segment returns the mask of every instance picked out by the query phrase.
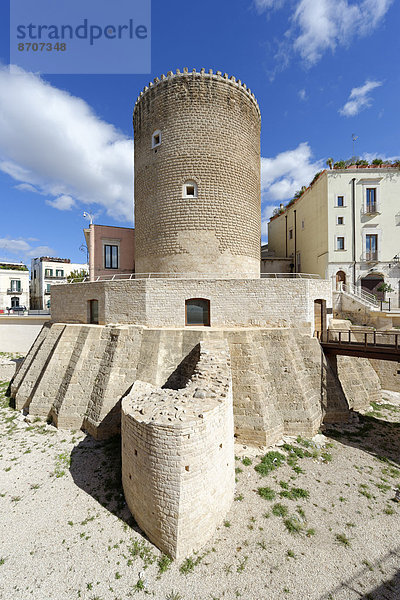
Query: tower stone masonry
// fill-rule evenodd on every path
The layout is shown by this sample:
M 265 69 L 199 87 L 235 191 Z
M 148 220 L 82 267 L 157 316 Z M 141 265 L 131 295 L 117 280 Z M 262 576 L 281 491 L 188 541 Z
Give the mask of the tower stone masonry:
M 229 276 L 259 278 L 260 266 L 261 211 L 260 204 L 260 111 L 253 93 L 240 81 L 225 74 L 184 69 L 155 79 L 141 94 L 136 103 L 133 116 L 135 149 L 135 252 L 137 273 L 178 273 L 192 275 Z

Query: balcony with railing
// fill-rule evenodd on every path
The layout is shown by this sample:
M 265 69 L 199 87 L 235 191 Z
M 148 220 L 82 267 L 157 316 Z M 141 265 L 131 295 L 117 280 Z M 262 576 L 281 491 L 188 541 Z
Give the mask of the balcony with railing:
M 378 251 L 374 250 L 376 251 L 366 251 L 363 253 L 362 260 L 364 262 L 372 262 L 374 263 L 379 262 Z
M 362 206 L 361 211 L 362 216 L 363 215 L 370 216 L 376 215 L 381 213 L 380 212 L 377 202 L 367 202 L 366 204 Z
M 23 291 L 21 288 L 17 289 L 12 288 L 8 288 L 7 290 L 7 294 L 10 295 L 20 295 L 24 292 Z

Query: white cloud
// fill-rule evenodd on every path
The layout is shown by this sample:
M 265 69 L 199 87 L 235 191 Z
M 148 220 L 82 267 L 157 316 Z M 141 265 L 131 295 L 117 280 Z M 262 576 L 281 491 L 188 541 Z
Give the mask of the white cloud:
M 31 258 L 35 257 L 46 256 L 53 256 L 56 254 L 52 248 L 48 246 L 42 245 L 44 246 L 38 246 L 30 249 L 26 254 L 26 256 Z
M 46 203 L 51 206 L 61 211 L 70 210 L 76 206 L 76 202 L 75 201 L 71 196 L 66 195 L 62 195 L 52 200 L 47 200 Z
M 279 9 L 280 8 L 285 4 L 286 0 L 254 0 L 255 4 L 256 7 L 259 12 L 262 12 L 270 9 L 275 10 Z
M 305 101 L 307 98 L 306 90 L 305 89 L 301 89 L 300 91 L 299 89 L 298 95 L 300 99 L 300 100 Z
M 34 193 L 39 193 L 37 189 L 33 186 L 31 184 L 23 183 L 15 186 L 14 187 L 19 190 L 22 191 L 26 191 Z
M 8 251 L 14 254 L 21 252 L 24 253 L 30 249 L 29 244 L 25 241 L 19 238 L 18 240 L 5 238 L 0 238 L 0 249 Z
M 52 86 L 44 81 L 40 77 L 17 68 L 10 72 L 5 68 L 0 68 L 0 169 L 25 186 L 33 186 L 35 190 L 50 197 L 49 201 L 51 205 L 62 210 L 70 209 L 77 200 L 87 205 L 95 203 L 105 208 L 110 216 L 125 221 L 132 220 L 133 188 L 133 142 L 112 125 L 101 120 L 86 102 Z
M 4 257 L 11 255 L 13 258 L 17 257 L 20 261 L 22 256 L 24 260 L 33 257 L 47 255 L 55 255 L 54 250 L 48 246 L 43 245 L 34 247 L 23 239 L 0 238 L 0 251 Z M 31 241 L 38 241 L 36 238 L 27 238 Z
M 307 142 L 302 142 L 297 148 L 283 152 L 272 158 L 261 158 L 261 184 L 263 199 L 273 201 L 287 200 L 293 197 L 294 193 L 304 185 L 308 185 L 313 178 L 316 172 L 324 168 L 323 160 L 313 161 L 311 148 Z
M 364 160 L 367 160 L 370 164 L 374 159 L 379 158 L 385 162 L 387 161 L 391 162 L 395 162 L 399 160 L 400 159 L 400 155 L 390 156 L 386 156 L 383 152 L 383 154 L 378 152 L 372 153 L 367 153 L 369 152 L 365 153 L 360 157 Z
M 306 66 L 311 66 L 320 60 L 324 53 L 329 50 L 333 52 L 337 46 L 348 46 L 354 39 L 371 34 L 380 24 L 394 0 L 356 0 L 352 2 L 345 0 L 296 0 L 293 4 L 294 8 L 289 29 L 280 35 L 280 41 L 276 43 L 277 50 L 275 54 L 277 65 L 272 75 L 286 67 L 292 55 L 299 54 Z M 257 9 L 261 12 L 281 8 L 285 2 L 275 2 L 271 0 L 255 0 Z
M 272 158 L 261 158 L 261 165 L 262 214 L 262 232 L 264 237 L 266 234 L 266 223 L 272 215 L 275 208 L 279 208 L 279 203 L 284 202 L 292 198 L 297 190 L 310 183 L 316 173 L 324 168 L 324 159 L 312 160 L 312 152 L 308 142 L 302 142 L 296 149 L 285 151 Z
M 349 99 L 343 107 L 338 111 L 342 116 L 346 116 L 348 117 L 357 115 L 361 110 L 370 106 L 372 102 L 372 98 L 368 94 L 374 89 L 381 86 L 382 82 L 377 81 L 373 81 L 367 80 L 364 85 L 352 89 L 350 94 Z

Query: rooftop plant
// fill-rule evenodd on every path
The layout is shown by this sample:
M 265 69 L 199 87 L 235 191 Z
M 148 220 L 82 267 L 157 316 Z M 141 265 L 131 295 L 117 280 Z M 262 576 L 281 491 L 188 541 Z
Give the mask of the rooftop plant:
M 1 265 L 0 263 L 0 269 L 5 270 L 27 271 L 28 271 L 28 269 L 25 265 L 21 264 L 22 265 L 12 264 L 6 264 L 2 263 Z

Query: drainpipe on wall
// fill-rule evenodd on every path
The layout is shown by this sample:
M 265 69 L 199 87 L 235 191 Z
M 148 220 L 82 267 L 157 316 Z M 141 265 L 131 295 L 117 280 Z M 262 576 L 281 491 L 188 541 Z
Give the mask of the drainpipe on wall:
M 288 255 L 288 236 L 287 219 L 287 215 L 285 215 L 285 256 L 287 259 Z
M 296 214 L 296 210 L 294 210 L 294 271 L 296 274 L 297 270 L 297 229 Z
M 89 279 L 91 282 L 94 281 L 95 259 L 95 244 L 94 229 L 94 225 L 91 223 L 89 226 Z
M 353 264 L 353 282 L 354 288 L 356 285 L 356 230 L 355 207 L 355 177 L 352 180 L 352 238 L 353 258 L 352 256 Z

